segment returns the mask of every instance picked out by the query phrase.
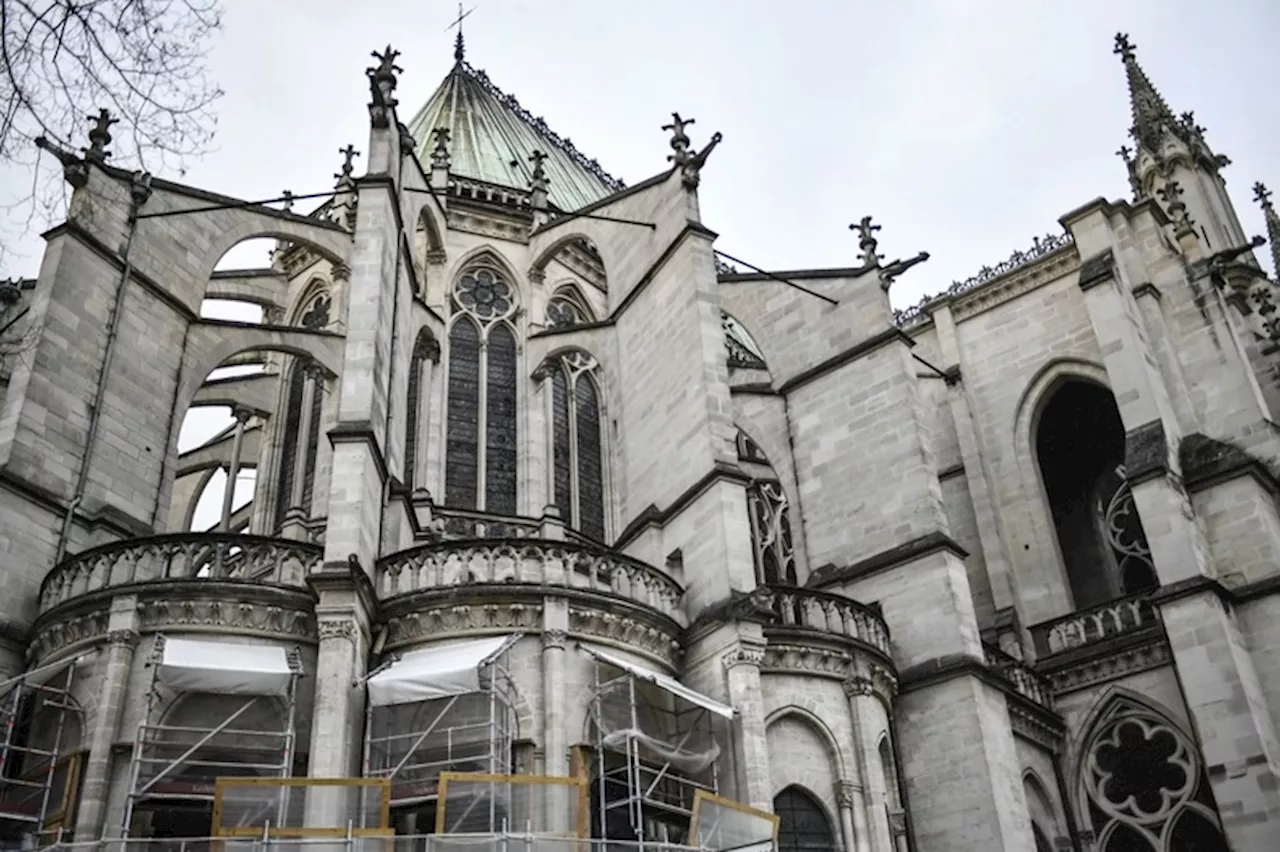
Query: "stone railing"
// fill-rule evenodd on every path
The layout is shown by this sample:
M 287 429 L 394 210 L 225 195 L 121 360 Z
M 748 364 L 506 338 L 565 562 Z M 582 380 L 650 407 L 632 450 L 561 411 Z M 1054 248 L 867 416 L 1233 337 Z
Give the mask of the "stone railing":
M 1159 615 L 1146 596 L 1136 596 L 1110 602 L 1033 626 L 1031 631 L 1038 658 L 1078 648 L 1116 636 L 1159 624 Z
M 773 623 L 780 626 L 810 629 L 855 639 L 883 653 L 886 657 L 890 656 L 889 628 L 877 608 L 839 595 L 802 588 L 779 585 L 765 585 L 753 592 L 753 603 L 771 612 Z
M 536 538 L 540 536 L 540 521 L 531 518 L 491 515 L 481 512 L 440 507 L 434 509 L 431 530 L 433 538 L 438 541 L 469 539 L 487 539 Z
M 417 592 L 479 585 L 532 586 L 588 591 L 617 596 L 656 610 L 681 624 L 686 623 L 681 607 L 683 588 L 668 575 L 636 559 L 599 548 L 571 542 L 529 538 L 515 538 L 462 542 L 431 543 L 381 559 L 375 580 L 378 595 L 383 600 Z
M 1049 679 L 1039 674 L 1027 665 L 994 645 L 984 642 L 983 647 L 986 665 L 1014 686 L 1018 693 L 1035 703 L 1049 710 L 1053 710 L 1055 706 L 1053 688 Z
M 322 559 L 322 548 L 310 543 L 248 535 L 212 533 L 183 533 L 125 540 L 97 547 L 68 557 L 51 571 L 42 582 L 39 601 L 41 614 L 82 594 L 130 584 L 164 580 L 220 580 L 295 587 L 304 587 L 307 574 L 319 569 Z

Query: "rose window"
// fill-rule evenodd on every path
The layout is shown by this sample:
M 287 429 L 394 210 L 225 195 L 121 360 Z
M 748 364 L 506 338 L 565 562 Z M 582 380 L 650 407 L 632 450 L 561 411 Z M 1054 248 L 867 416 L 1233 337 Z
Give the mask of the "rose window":
M 483 267 L 470 270 L 462 275 L 455 288 L 455 298 L 461 307 L 482 319 L 490 319 L 504 316 L 510 312 L 513 303 L 511 286 L 492 269 Z

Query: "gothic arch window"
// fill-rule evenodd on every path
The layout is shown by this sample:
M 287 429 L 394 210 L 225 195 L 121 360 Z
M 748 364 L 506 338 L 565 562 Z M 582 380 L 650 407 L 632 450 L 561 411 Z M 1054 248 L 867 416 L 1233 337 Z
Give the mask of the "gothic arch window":
M 768 369 L 764 357 L 759 347 L 745 327 L 729 314 L 722 311 L 722 325 L 727 353 L 729 367 L 745 369 Z
M 774 800 L 774 812 L 779 818 L 777 845 L 778 852 L 834 852 L 839 848 L 832 825 L 821 805 L 806 791 L 796 786 L 789 786 L 780 792 Z
M 605 505 L 601 394 L 595 375 L 596 361 L 584 352 L 572 352 L 561 357 L 550 365 L 550 375 L 543 377 L 550 382 L 550 428 L 554 503 L 568 524 L 594 540 L 603 542 L 605 538 Z
M 799 586 L 788 503 L 785 493 L 766 455 L 756 442 L 739 429 L 736 439 L 737 458 L 754 477 L 747 488 L 747 501 L 757 582 L 763 583 Z
M 1087 381 L 1069 380 L 1060 384 L 1043 405 L 1034 431 L 1037 461 L 1052 515 L 1067 578 L 1077 608 L 1085 608 L 1153 589 L 1157 584 L 1153 563 L 1123 466 L 1125 433 L 1114 398 L 1107 389 Z
M 557 289 L 549 301 L 546 310 L 546 327 L 551 328 L 565 328 L 592 322 L 593 315 L 585 300 L 573 285 L 566 285 Z
M 420 332 L 411 356 L 406 399 L 406 421 L 404 463 L 404 483 L 411 489 L 426 486 L 420 473 L 426 452 L 426 437 L 429 433 L 430 414 L 429 409 L 434 365 L 439 356 L 439 346 L 429 331 L 424 329 Z
M 323 410 L 323 379 L 315 368 L 303 359 L 295 355 L 289 368 L 284 407 L 285 416 L 280 430 L 280 450 L 275 505 L 275 526 L 282 526 L 290 509 L 296 509 L 309 516 L 314 495 L 315 471 Z M 319 331 L 330 323 L 331 298 L 326 292 L 314 296 L 301 313 L 299 324 L 305 328 Z
M 1154 713 L 1122 703 L 1100 722 L 1084 754 L 1080 777 L 1088 814 L 1100 852 L 1181 852 L 1193 849 L 1199 852 L 1228 852 L 1209 782 L 1196 747 L 1181 731 Z
M 517 400 L 518 346 L 511 320 L 516 308 L 516 289 L 496 264 L 482 261 L 468 267 L 455 282 L 451 298 L 453 319 L 448 338 L 447 417 L 444 499 L 448 506 L 511 515 L 517 511 Z

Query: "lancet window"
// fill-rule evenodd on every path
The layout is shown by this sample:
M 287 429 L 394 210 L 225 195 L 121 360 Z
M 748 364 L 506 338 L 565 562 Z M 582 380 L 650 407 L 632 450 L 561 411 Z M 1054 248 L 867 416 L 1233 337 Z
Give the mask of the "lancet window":
M 404 473 L 405 484 L 411 489 L 426 487 L 425 465 L 431 418 L 430 403 L 435 364 L 439 357 L 439 346 L 429 332 L 424 329 L 416 341 L 410 364 L 406 402 L 405 462 Z
M 560 357 L 548 366 L 543 377 L 550 384 L 549 413 L 553 482 L 553 501 L 568 524 L 592 539 L 603 541 L 605 536 L 604 460 L 601 422 L 602 410 L 599 386 L 594 375 L 597 362 L 584 352 L 573 352 Z
M 579 292 L 571 286 L 566 286 L 558 289 L 552 296 L 548 303 L 546 311 L 546 324 L 548 328 L 565 328 L 592 322 L 592 313 Z
M 289 373 L 284 410 L 285 415 L 281 434 L 279 470 L 274 521 L 277 527 L 282 526 L 290 509 L 296 509 L 306 516 L 310 514 L 314 495 L 315 471 L 323 409 L 324 380 L 317 367 L 302 358 L 294 357 Z M 313 298 L 301 315 L 300 323 L 303 328 L 317 330 L 325 328 L 330 322 L 331 300 L 327 294 L 319 294 Z
M 501 514 L 517 513 L 517 405 L 518 347 L 511 321 L 516 309 L 516 289 L 494 263 L 478 263 L 465 270 L 455 283 L 451 298 L 453 318 L 449 336 L 447 391 L 448 402 L 444 494 L 446 505 Z
M 1100 852 L 1176 852 L 1192 849 L 1208 852 L 1226 852 L 1227 847 L 1208 779 L 1195 746 L 1180 732 L 1154 714 L 1127 711 L 1114 716 L 1100 727 L 1088 749 L 1082 770 L 1088 810 Z
M 810 794 L 796 786 L 790 786 L 781 791 L 774 799 L 774 811 L 779 817 L 777 844 L 777 852 L 835 852 L 838 848 L 832 825 L 823 809 Z
M 747 500 L 757 583 L 799 585 L 788 503 L 785 492 L 764 451 L 746 433 L 739 430 L 736 437 L 737 456 L 744 469 L 754 476 L 747 489 Z

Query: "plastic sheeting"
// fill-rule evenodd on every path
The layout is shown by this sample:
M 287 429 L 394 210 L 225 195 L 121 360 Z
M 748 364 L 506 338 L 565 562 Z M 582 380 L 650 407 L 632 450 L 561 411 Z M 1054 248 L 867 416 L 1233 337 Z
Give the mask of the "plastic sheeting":
M 481 691 L 480 670 L 517 640 L 519 635 L 494 637 L 442 644 L 405 654 L 367 680 L 368 700 L 373 707 L 419 702 Z
M 165 637 L 158 677 L 163 684 L 177 691 L 214 693 L 238 695 L 287 695 L 294 675 L 285 649 L 277 646 L 230 643 L 170 638 Z
M 709 711 L 724 718 L 732 719 L 736 713 L 732 707 L 722 704 L 693 690 L 669 676 L 653 671 L 634 663 L 622 659 L 602 651 L 589 649 L 588 653 L 599 660 L 627 672 L 638 679 L 654 684 L 676 697 Z

